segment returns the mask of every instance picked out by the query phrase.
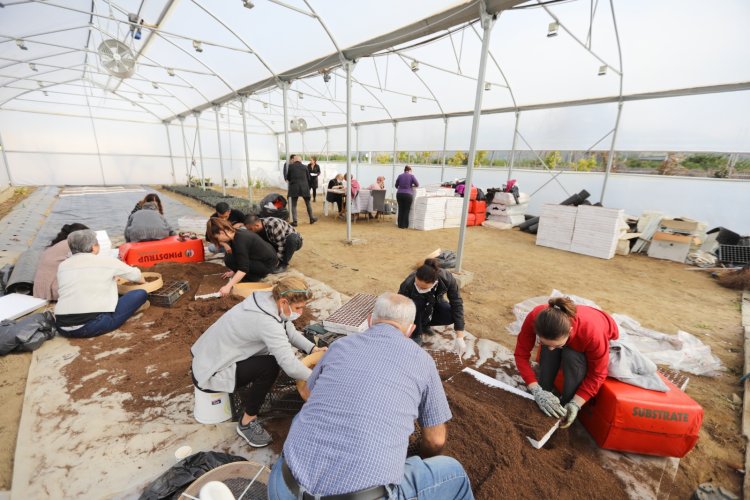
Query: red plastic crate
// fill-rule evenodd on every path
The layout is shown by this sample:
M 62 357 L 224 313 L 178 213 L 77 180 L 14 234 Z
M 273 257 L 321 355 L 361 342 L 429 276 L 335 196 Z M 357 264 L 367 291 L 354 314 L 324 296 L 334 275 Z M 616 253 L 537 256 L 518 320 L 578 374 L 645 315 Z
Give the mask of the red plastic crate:
M 469 209 L 469 213 L 476 214 L 485 214 L 486 216 L 487 209 L 486 205 L 486 201 L 470 201 Z

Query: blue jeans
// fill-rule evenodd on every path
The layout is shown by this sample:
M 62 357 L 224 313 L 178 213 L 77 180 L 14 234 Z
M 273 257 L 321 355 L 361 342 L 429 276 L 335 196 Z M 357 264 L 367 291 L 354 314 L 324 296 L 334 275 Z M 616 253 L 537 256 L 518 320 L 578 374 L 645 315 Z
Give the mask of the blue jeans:
M 400 485 L 387 485 L 389 492 L 388 500 L 426 499 L 435 500 L 470 500 L 474 498 L 469 479 L 460 463 L 453 458 L 445 456 L 438 456 L 430 458 L 424 460 L 417 456 L 407 458 L 404 469 L 404 475 Z M 281 466 L 283 456 L 273 466 L 268 485 L 268 499 L 273 500 L 292 500 L 296 498 L 287 487 L 282 475 Z
M 148 294 L 145 290 L 133 290 L 125 294 L 119 298 L 115 311 L 110 313 L 101 313 L 78 329 L 73 331 L 58 330 L 63 336 L 73 338 L 86 338 L 95 337 L 114 330 L 123 324 L 142 305 L 146 302 Z

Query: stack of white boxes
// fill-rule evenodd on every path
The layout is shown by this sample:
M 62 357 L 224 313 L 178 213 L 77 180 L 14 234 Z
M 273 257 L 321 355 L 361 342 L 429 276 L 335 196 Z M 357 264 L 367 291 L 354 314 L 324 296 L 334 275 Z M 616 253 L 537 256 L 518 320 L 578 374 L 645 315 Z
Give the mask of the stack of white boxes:
M 488 214 L 487 220 L 509 224 L 515 226 L 525 221 L 525 215 L 528 209 L 529 195 L 521 192 L 517 203 L 512 193 L 500 192 L 496 192 L 487 208 Z
M 446 198 L 445 213 L 445 217 L 443 227 L 446 228 L 456 228 L 460 227 L 461 218 L 463 206 L 463 198 L 461 197 Z
M 604 259 L 609 259 L 613 258 L 619 240 L 622 234 L 627 231 L 628 226 L 624 221 L 624 211 L 620 209 L 612 209 L 582 205 L 577 208 L 577 213 L 572 241 L 570 247 L 570 251 Z
M 447 198 L 442 196 L 425 196 L 415 198 L 410 212 L 409 223 L 409 227 L 418 230 L 425 230 L 442 229 L 444 224 L 445 214 L 445 203 Z
M 577 207 L 549 204 L 545 204 L 542 208 L 538 227 L 536 243 L 538 245 L 569 251 L 573 237 L 575 226 L 577 211 Z

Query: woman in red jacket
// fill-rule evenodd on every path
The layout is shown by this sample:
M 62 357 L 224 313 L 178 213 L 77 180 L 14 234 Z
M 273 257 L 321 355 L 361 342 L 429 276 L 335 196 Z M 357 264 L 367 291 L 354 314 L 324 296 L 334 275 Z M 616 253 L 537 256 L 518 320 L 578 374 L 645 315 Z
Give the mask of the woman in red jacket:
M 561 428 L 570 427 L 582 405 L 596 394 L 607 376 L 609 357 L 609 341 L 619 338 L 618 328 L 612 317 L 598 309 L 586 306 L 576 306 L 569 297 L 551 298 L 547 305 L 541 305 L 532 310 L 526 318 L 518 337 L 514 355 L 517 368 L 542 411 L 549 416 L 565 418 Z M 539 341 L 541 352 L 538 380 L 530 364 L 530 356 L 537 337 Z M 564 378 L 562 393 L 560 399 L 552 393 L 554 381 L 561 366 Z

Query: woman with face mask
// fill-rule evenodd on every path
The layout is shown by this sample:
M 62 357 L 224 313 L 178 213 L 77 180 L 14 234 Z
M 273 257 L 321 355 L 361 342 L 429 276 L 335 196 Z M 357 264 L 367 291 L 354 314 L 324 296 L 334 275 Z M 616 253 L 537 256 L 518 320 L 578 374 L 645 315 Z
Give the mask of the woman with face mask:
M 423 333 L 432 334 L 431 326 L 453 324 L 456 335 L 454 348 L 461 357 L 465 352 L 466 348 L 464 338 L 464 318 L 463 303 L 457 282 L 451 273 L 440 268 L 436 259 L 426 259 L 423 265 L 405 279 L 400 285 L 399 294 L 409 297 L 414 301 L 416 308 L 416 315 L 415 319 L 416 329 L 411 338 L 421 345 Z
M 303 278 L 289 277 L 280 280 L 270 292 L 256 292 L 224 314 L 192 346 L 192 379 L 196 387 L 205 392 L 224 392 L 231 393 L 250 385 L 244 401 L 244 413 L 235 430 L 251 447 L 264 447 L 272 442 L 271 435 L 258 423 L 257 414 L 266 396 L 277 377 L 280 369 L 293 379 L 306 381 L 312 371 L 295 356 L 294 347 L 308 354 L 326 349 L 317 347 L 296 330 L 292 322 L 299 317 L 312 295 Z

